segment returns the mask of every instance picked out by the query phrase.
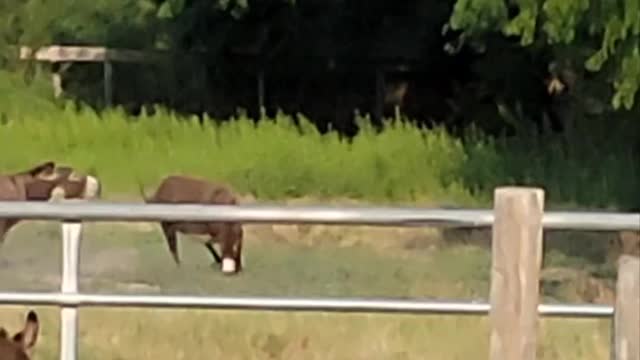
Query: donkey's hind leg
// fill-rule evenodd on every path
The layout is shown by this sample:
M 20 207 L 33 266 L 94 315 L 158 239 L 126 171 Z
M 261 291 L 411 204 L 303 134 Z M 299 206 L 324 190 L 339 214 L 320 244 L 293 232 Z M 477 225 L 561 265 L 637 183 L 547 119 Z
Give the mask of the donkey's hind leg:
M 222 259 L 213 246 L 213 245 L 212 241 L 210 241 L 205 243 L 205 246 L 208 250 L 214 259 L 217 264 L 221 263 Z
M 176 230 L 172 228 L 172 226 L 168 223 L 162 223 L 162 227 L 169 249 L 176 265 L 180 267 L 180 262 L 177 244 L 177 234 Z

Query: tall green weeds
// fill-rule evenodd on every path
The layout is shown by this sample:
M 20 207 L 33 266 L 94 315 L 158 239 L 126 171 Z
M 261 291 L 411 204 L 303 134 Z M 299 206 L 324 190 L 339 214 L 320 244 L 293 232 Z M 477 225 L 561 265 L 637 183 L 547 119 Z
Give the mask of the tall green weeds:
M 153 114 L 132 118 L 117 108 L 99 115 L 88 109 L 69 106 L 59 110 L 34 106 L 20 112 L 14 111 L 0 125 L 0 170 L 7 171 L 22 169 L 38 161 L 53 159 L 99 174 L 104 182 L 105 195 L 137 193 L 137 182 L 155 187 L 160 178 L 170 173 L 183 173 L 226 181 L 242 192 L 250 192 L 262 199 L 305 196 L 361 198 L 373 201 L 403 202 L 454 203 L 468 206 L 489 204 L 494 186 L 509 184 L 529 184 L 543 186 L 548 192 L 549 202 L 586 206 L 637 206 L 633 199 L 640 199 L 640 162 L 629 146 L 612 141 L 593 144 L 568 144 L 558 139 L 537 137 L 497 140 L 471 133 L 463 139 L 454 138 L 441 128 L 425 130 L 401 121 L 389 121 L 381 132 L 374 130 L 365 119 L 361 119 L 361 132 L 352 140 L 340 138 L 336 133 L 320 134 L 308 120 L 300 118 L 297 125 L 291 117 L 281 114 L 272 119 L 263 118 L 258 123 L 242 116 L 222 122 L 179 117 L 160 108 Z

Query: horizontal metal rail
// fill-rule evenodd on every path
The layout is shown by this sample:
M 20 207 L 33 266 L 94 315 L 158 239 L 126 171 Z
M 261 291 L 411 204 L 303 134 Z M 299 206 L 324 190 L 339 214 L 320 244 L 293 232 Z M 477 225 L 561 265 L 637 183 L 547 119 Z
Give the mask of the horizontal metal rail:
M 218 205 L 178 204 L 112 203 L 102 201 L 50 203 L 44 202 L 0 202 L 0 218 L 14 218 L 38 220 L 63 220 L 63 272 L 61 292 L 41 293 L 0 293 L 0 304 L 57 306 L 62 307 L 61 316 L 60 359 L 73 360 L 78 358 L 77 337 L 77 307 L 199 308 L 219 309 L 377 313 L 399 313 L 485 315 L 492 309 L 488 302 L 439 301 L 420 299 L 320 298 L 185 296 L 82 294 L 77 292 L 81 221 L 232 221 L 246 223 L 334 224 L 345 225 L 470 227 L 491 227 L 494 221 L 494 210 L 437 209 L 396 207 L 354 207 L 243 205 L 232 206 Z M 546 229 L 572 229 L 605 231 L 640 230 L 640 213 L 582 212 L 544 212 L 542 226 Z M 588 304 L 539 304 L 537 308 L 541 316 L 612 318 L 614 311 L 613 306 Z
M 119 221 L 233 221 L 246 223 L 337 224 L 349 224 L 387 226 L 431 226 L 454 227 L 488 227 L 493 224 L 494 215 L 492 210 L 462 210 L 395 207 L 340 207 L 318 206 L 230 205 L 161 204 L 90 202 L 48 203 L 47 202 L 0 202 L 0 218 L 14 218 L 48 220 Z M 603 231 L 640 230 L 640 213 L 584 212 L 545 212 L 543 219 L 544 229 L 574 229 Z
M 477 315 L 486 315 L 490 309 L 490 304 L 483 302 L 410 300 L 377 299 L 371 298 L 306 298 L 193 296 L 132 295 L 78 294 L 51 292 L 49 293 L 0 293 L 0 304 L 81 307 L 125 307 L 230 309 L 253 310 L 326 312 L 407 313 Z M 538 308 L 541 315 L 546 316 L 575 317 L 612 317 L 614 311 L 613 306 L 588 304 L 540 304 Z

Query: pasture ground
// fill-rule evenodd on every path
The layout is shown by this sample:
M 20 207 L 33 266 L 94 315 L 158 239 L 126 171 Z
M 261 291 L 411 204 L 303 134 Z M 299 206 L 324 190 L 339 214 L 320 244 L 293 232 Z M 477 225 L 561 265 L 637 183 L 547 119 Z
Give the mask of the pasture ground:
M 422 229 L 303 226 L 248 226 L 246 246 L 247 271 L 236 278 L 224 277 L 213 264 L 204 247 L 192 239 L 180 241 L 182 268 L 177 268 L 173 263 L 157 225 L 148 223 L 88 223 L 81 252 L 81 290 L 95 292 L 251 295 L 416 297 L 450 299 L 486 299 L 489 286 L 490 253 L 486 247 L 458 242 L 442 247 L 442 236 L 433 230 Z M 460 359 L 483 358 L 488 348 L 488 325 L 486 317 L 466 316 L 435 316 L 251 312 L 200 310 L 154 310 L 92 308 L 80 310 L 80 355 L 82 359 L 272 359 Z M 20 290 L 45 291 L 58 289 L 61 257 L 60 227 L 56 223 L 31 221 L 19 224 L 10 234 L 0 252 L 0 281 L 3 291 Z M 539 359 L 605 359 L 609 348 L 609 322 L 604 320 L 543 319 L 540 331 Z M 59 335 L 59 311 L 52 307 L 40 307 L 42 330 L 34 360 L 57 360 Z M 14 331 L 20 326 L 26 307 L 4 305 L 0 310 L 0 324 Z

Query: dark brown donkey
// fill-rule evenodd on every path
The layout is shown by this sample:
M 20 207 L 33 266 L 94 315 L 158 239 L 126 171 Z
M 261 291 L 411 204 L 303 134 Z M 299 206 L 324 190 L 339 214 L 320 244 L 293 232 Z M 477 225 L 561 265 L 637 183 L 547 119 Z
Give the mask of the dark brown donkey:
M 176 264 L 180 266 L 177 244 L 177 233 L 197 235 L 207 235 L 208 237 L 204 244 L 213 257 L 216 263 L 221 264 L 222 273 L 228 274 L 241 272 L 243 264 L 242 250 L 243 234 L 242 224 L 233 222 L 170 222 L 166 221 L 161 224 L 170 251 Z M 198 178 L 176 175 L 171 175 L 163 179 L 153 196 L 147 197 L 141 184 L 139 185 L 141 195 L 146 203 L 151 204 L 155 203 L 188 204 L 234 205 L 238 203 L 235 195 L 229 186 Z M 220 243 L 222 256 L 218 255 L 213 246 L 216 242 Z
M 72 167 L 57 167 L 54 161 L 47 161 L 28 170 L 16 173 L 0 175 L 0 201 L 49 201 L 57 199 L 92 199 L 100 196 L 100 181 L 94 176 L 77 174 Z M 18 223 L 21 219 L 0 219 L 0 246 L 2 245 L 9 230 Z
M 68 200 L 72 199 L 79 200 L 90 200 L 100 198 L 102 186 L 100 180 L 94 176 L 77 172 L 74 168 L 67 166 L 57 166 L 51 174 L 39 176 L 27 189 L 27 199 L 39 201 L 49 201 Z
M 0 175 L 0 201 L 29 201 L 28 192 L 30 187 L 35 185 L 39 179 L 52 178 L 55 174 L 55 163 L 52 161 L 47 161 L 28 170 L 16 173 Z M 11 228 L 21 220 L 19 219 L 0 219 L 0 245 L 4 242 L 4 238 Z
M 37 315 L 34 311 L 29 311 L 26 318 L 24 327 L 21 331 L 10 337 L 6 330 L 2 327 L 0 327 L 0 360 L 30 360 L 30 353 L 38 338 L 39 328 L 39 321 Z

